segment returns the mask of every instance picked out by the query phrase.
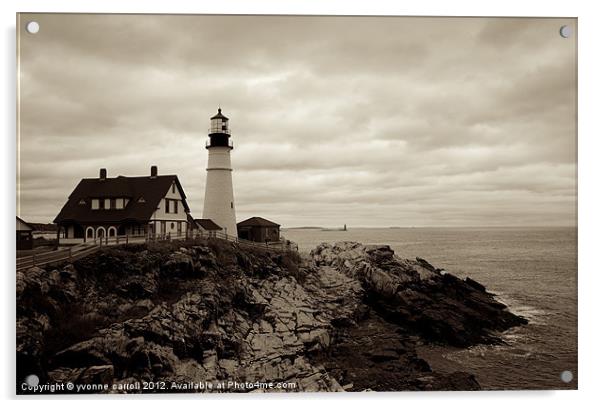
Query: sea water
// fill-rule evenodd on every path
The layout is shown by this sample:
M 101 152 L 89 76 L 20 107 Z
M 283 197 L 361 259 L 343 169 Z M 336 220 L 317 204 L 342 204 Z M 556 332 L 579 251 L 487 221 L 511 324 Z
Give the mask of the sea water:
M 323 231 L 319 229 L 284 229 L 282 235 L 298 244 L 301 251 L 307 252 L 322 242 L 355 241 L 367 244 L 387 244 L 402 258 L 424 258 L 434 265 L 463 278 L 468 276 L 483 284 L 515 313 L 525 317 L 530 321 L 528 325 L 510 329 L 501 336 L 506 344 L 493 346 L 479 345 L 465 349 L 427 345 L 419 347 L 419 353 L 435 370 L 443 372 L 464 371 L 474 373 L 483 389 L 545 389 L 576 388 L 577 380 L 577 228 L 351 228 L 347 231 Z M 572 372 L 573 380 L 569 383 L 562 382 L 560 376 L 565 369 Z

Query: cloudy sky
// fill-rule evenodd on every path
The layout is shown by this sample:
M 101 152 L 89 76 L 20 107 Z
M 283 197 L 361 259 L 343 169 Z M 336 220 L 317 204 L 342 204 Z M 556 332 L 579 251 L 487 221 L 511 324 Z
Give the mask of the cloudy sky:
M 158 165 L 159 173 L 179 175 L 195 218 L 202 214 L 207 155 L 204 146 L 210 119 L 219 105 L 231 120 L 235 195 L 238 220 L 258 215 L 288 226 L 318 225 L 399 226 L 575 225 L 576 193 L 576 40 L 558 35 L 561 24 L 575 25 L 575 20 L 545 19 L 290 17 L 25 14 L 20 29 L 20 215 L 31 222 L 51 222 L 81 177 L 97 177 L 99 168 L 106 167 L 110 176 L 148 174 L 151 165 Z M 30 19 L 40 22 L 40 31 L 32 36 L 23 27 Z

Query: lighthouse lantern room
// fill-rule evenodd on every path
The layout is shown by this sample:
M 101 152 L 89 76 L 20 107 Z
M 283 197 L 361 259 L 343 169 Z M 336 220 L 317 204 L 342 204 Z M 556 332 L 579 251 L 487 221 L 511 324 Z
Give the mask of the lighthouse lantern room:
M 209 139 L 206 144 L 207 149 L 218 146 L 223 146 L 233 148 L 233 144 L 230 140 L 230 130 L 228 124 L 229 120 L 226 116 L 221 113 L 221 108 L 218 108 L 218 113 L 210 119 Z

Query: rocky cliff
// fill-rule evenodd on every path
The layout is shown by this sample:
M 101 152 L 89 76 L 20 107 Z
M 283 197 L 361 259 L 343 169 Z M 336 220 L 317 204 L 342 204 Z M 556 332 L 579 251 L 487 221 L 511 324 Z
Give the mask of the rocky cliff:
M 499 341 L 496 333 L 527 321 L 510 312 L 477 282 L 455 278 L 419 259 L 414 261 L 400 259 L 386 246 L 369 247 L 356 243 L 322 244 L 303 260 L 297 254 L 272 254 L 217 240 L 175 244 L 137 245 L 107 249 L 72 264 L 53 269 L 33 268 L 17 275 L 17 392 L 26 375 L 36 374 L 42 383 L 109 384 L 107 392 L 256 391 L 259 383 L 293 383 L 285 388 L 276 388 L 269 391 L 360 391 L 364 390 L 479 389 L 478 381 L 469 373 L 436 374 L 415 352 L 417 340 L 461 346 Z M 214 385 L 228 382 L 248 385 L 219 389 Z M 146 390 L 134 388 L 133 384 L 154 384 Z

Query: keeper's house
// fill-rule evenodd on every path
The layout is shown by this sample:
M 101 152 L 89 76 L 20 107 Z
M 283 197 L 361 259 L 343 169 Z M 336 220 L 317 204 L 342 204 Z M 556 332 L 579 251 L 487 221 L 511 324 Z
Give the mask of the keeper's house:
M 106 169 L 100 169 L 99 178 L 86 178 L 81 180 L 69 197 L 67 202 L 54 220 L 58 227 L 57 233 L 60 244 L 72 244 L 85 242 L 99 238 L 123 236 L 160 238 L 169 237 L 185 237 L 188 232 L 188 219 L 189 209 L 183 189 L 176 175 L 158 175 L 157 167 L 152 165 L 150 175 L 138 177 L 120 176 L 108 179 Z

